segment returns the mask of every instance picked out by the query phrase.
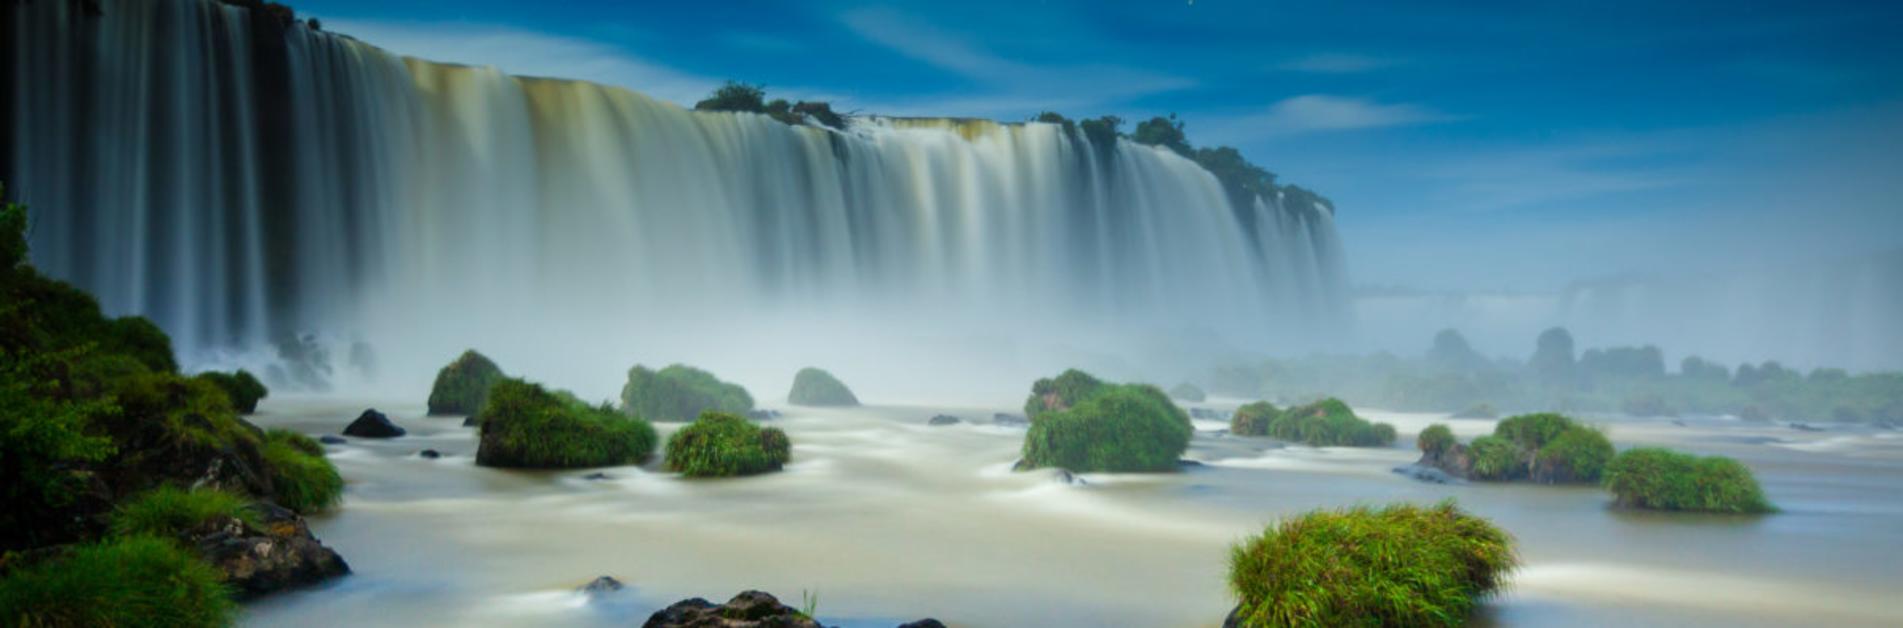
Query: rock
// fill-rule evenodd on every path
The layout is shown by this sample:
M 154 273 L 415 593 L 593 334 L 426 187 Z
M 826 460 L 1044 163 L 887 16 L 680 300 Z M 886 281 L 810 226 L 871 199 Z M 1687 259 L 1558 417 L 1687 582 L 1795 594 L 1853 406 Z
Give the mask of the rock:
M 595 597 L 624 590 L 625 586 L 622 582 L 611 576 L 603 575 L 576 590 L 590 597 Z
M 366 409 L 359 417 L 345 428 L 343 435 L 365 438 L 389 438 L 402 436 L 406 434 L 406 430 L 396 425 L 384 414 L 374 409 Z
M 1455 484 L 1464 483 L 1464 481 L 1438 468 L 1417 464 L 1411 464 L 1395 467 L 1392 471 L 1416 480 L 1438 484 Z
M 1015 472 L 1027 471 L 1035 468 L 1023 459 L 1021 458 L 1013 462 L 1011 470 Z
M 928 421 L 928 425 L 935 426 L 944 426 L 957 424 L 961 422 L 961 418 L 950 415 L 941 414 L 931 417 Z
M 347 444 L 349 442 L 345 438 L 335 435 L 326 434 L 319 437 L 319 442 L 324 444 L 337 445 Z
M 1029 420 L 1023 416 L 1005 413 L 995 413 L 993 417 L 993 424 L 1005 426 L 1029 426 Z
M 896 628 L 946 628 L 945 624 L 933 618 L 927 618 L 901 624 Z
M 425 449 L 419 452 L 419 456 L 426 459 L 438 459 L 443 455 L 435 449 Z
M 782 415 L 779 411 L 768 409 L 754 409 L 746 412 L 746 416 L 750 419 L 757 421 L 766 421 L 780 418 Z
M 471 415 L 466 417 L 462 423 L 462 426 L 467 427 L 479 427 L 479 421 L 475 415 Z
M 1794 422 L 1787 425 L 1792 429 L 1805 432 L 1820 432 L 1825 431 L 1823 428 L 1805 423 Z
M 590 481 L 604 481 L 612 479 L 612 476 L 601 472 L 595 472 L 585 475 L 582 479 Z
M 1056 478 L 1061 482 L 1070 485 L 1088 485 L 1088 482 L 1082 477 L 1064 469 L 1057 469 Z
M 1208 466 L 1204 462 L 1188 459 L 1179 459 L 1178 464 L 1179 468 L 1187 470 L 1200 468 Z
M 702 598 L 683 600 L 654 613 L 644 624 L 644 628 L 823 628 L 818 622 L 801 614 L 799 610 L 786 605 L 767 593 L 749 590 L 741 593 L 722 605 L 715 605 Z
M 230 516 L 215 516 L 184 533 L 183 540 L 224 576 L 234 595 L 241 600 L 311 584 L 349 573 L 349 567 L 339 555 L 313 537 L 303 519 L 286 509 L 264 501 L 249 506 L 259 515 L 256 526 Z
M 1241 606 L 1239 605 L 1232 609 L 1223 622 L 1222 628 L 1239 628 L 1241 624 L 1238 616 L 1241 611 Z

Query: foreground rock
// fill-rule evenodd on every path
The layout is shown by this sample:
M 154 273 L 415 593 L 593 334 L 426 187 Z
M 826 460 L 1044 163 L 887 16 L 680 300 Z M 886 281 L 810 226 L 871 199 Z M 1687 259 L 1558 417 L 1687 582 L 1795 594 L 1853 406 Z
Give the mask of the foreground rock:
M 725 604 L 715 605 L 702 598 L 683 600 L 654 613 L 644 624 L 644 628 L 824 628 L 821 624 L 792 607 L 785 605 L 772 595 L 750 589 L 735 596 Z
M 338 554 L 318 541 L 310 532 L 304 520 L 288 509 L 261 502 L 250 507 L 257 515 L 256 525 L 228 516 L 212 517 L 184 533 L 183 541 L 223 575 L 236 598 L 247 599 L 312 584 L 349 573 L 349 567 Z
M 374 409 L 366 409 L 361 415 L 344 429 L 344 435 L 365 438 L 390 438 L 403 436 L 407 433 L 405 429 L 396 425 L 384 414 Z

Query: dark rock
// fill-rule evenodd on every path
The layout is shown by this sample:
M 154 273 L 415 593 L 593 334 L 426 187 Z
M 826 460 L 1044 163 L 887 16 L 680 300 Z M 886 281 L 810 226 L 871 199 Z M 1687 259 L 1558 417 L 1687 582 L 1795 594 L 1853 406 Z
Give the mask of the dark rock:
M 1186 469 L 1192 469 L 1205 467 L 1207 466 L 1204 462 L 1188 459 L 1179 459 L 1179 468 Z
M 605 481 L 613 478 L 612 476 L 601 472 L 595 472 L 586 475 L 581 479 L 592 481 Z
M 928 421 L 928 425 L 935 426 L 942 426 L 959 424 L 962 420 L 958 417 L 950 415 L 941 414 L 931 417 Z
M 1876 429 L 1890 431 L 1894 431 L 1898 429 L 1898 425 L 1888 420 L 1877 420 L 1872 423 L 1871 426 Z
M 801 614 L 799 610 L 783 604 L 773 596 L 763 592 L 750 590 L 741 593 L 722 605 L 715 605 L 702 598 L 683 600 L 654 613 L 644 624 L 644 628 L 823 628 L 818 622 Z
M 579 588 L 578 592 L 594 597 L 616 592 L 623 590 L 625 586 L 622 582 L 611 576 L 604 576 L 599 577 Z
M 462 424 L 465 427 L 478 427 L 480 423 L 475 415 L 470 415 L 465 418 Z
M 995 413 L 993 417 L 993 424 L 1005 426 L 1029 426 L 1029 420 L 1021 415 L 1003 413 Z
M 1421 458 L 1410 467 L 1436 470 L 1453 481 L 1460 481 L 1471 476 L 1473 464 L 1472 454 L 1465 444 L 1456 443 L 1439 452 L 1424 452 Z M 1419 473 L 1412 473 L 1413 477 L 1427 481 L 1436 481 L 1422 477 Z M 1397 467 L 1396 472 L 1402 472 Z
M 1393 472 L 1400 474 L 1419 481 L 1440 484 L 1455 484 L 1464 483 L 1464 480 L 1454 476 L 1441 469 L 1417 463 L 1394 468 Z
M 757 421 L 766 421 L 780 418 L 782 415 L 779 411 L 768 409 L 755 409 L 747 411 L 746 415 L 750 419 Z
M 338 445 L 347 444 L 348 440 L 340 436 L 327 434 L 319 437 L 319 442 L 325 444 Z
M 235 597 L 245 599 L 307 585 L 349 573 L 350 569 L 340 556 L 313 537 L 303 519 L 290 511 L 265 501 L 250 506 L 258 515 L 256 525 L 228 516 L 215 516 L 184 533 L 183 540 L 215 568 L 222 572 Z
M 359 417 L 345 428 L 343 435 L 365 438 L 389 438 L 402 436 L 406 434 L 406 430 L 396 425 L 384 414 L 374 409 L 366 409 Z
M 1689 425 L 1683 420 L 1676 420 L 1676 419 L 1669 422 L 1673 425 L 1681 427 L 1685 427 Z
M 1023 459 L 1021 458 L 1013 462 L 1011 470 L 1015 472 L 1027 471 L 1036 468 Z
M 1222 628 L 1239 628 L 1241 625 L 1239 617 L 1241 610 L 1241 606 L 1239 605 L 1232 609 L 1223 622 Z
M 928 618 L 902 624 L 896 628 L 946 628 L 945 624 L 933 618 Z
M 1088 485 L 1088 482 L 1082 477 L 1064 469 L 1057 469 L 1056 478 L 1061 482 L 1070 485 Z
M 436 450 L 432 449 L 425 449 L 419 452 L 419 456 L 426 459 L 437 459 L 443 455 Z
M 1788 425 L 1791 429 L 1806 432 L 1821 432 L 1826 430 L 1824 428 L 1804 423 L 1793 422 Z

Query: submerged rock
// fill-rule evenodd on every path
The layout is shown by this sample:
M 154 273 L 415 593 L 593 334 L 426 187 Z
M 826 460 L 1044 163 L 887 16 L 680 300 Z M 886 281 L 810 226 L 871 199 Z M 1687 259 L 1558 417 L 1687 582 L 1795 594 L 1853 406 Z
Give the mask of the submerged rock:
M 1029 426 L 1029 420 L 1024 416 L 1005 413 L 994 413 L 992 424 L 1006 426 Z
M 1057 469 L 1056 478 L 1061 482 L 1070 485 L 1089 485 L 1088 481 L 1081 476 L 1064 469 Z
M 601 472 L 595 472 L 583 476 L 582 479 L 590 481 L 604 481 L 612 479 L 612 476 Z
M 1410 478 L 1425 482 L 1439 484 L 1459 484 L 1465 481 L 1441 469 L 1416 463 L 1395 467 L 1392 471 Z
M 723 605 L 715 605 L 702 598 L 683 600 L 656 612 L 643 624 L 644 628 L 824 628 L 821 624 L 792 607 L 785 605 L 772 595 L 750 589 L 739 594 Z
M 611 576 L 603 575 L 576 590 L 590 597 L 595 597 L 624 590 L 625 586 L 622 582 Z
M 419 456 L 426 459 L 438 459 L 443 455 L 435 449 L 425 449 L 419 452 Z
M 250 506 L 258 515 L 257 526 L 230 516 L 214 516 L 183 534 L 184 540 L 221 573 L 237 598 L 246 599 L 311 584 L 349 573 L 350 569 L 339 555 L 312 536 L 304 520 L 291 511 L 267 502 L 260 502 Z
M 957 424 L 962 422 L 960 418 L 956 416 L 941 414 L 931 417 L 928 421 L 928 425 L 935 426 L 944 426 Z
M 389 438 L 403 436 L 408 432 L 401 427 L 396 425 L 384 414 L 374 409 L 366 409 L 359 417 L 345 428 L 343 435 L 364 438 Z
M 340 436 L 334 435 L 326 434 L 319 437 L 319 442 L 332 445 L 340 445 L 348 443 L 348 440 Z
M 1788 425 L 1791 429 L 1806 432 L 1821 432 L 1826 430 L 1824 428 L 1805 423 L 1797 422 L 1793 422 Z

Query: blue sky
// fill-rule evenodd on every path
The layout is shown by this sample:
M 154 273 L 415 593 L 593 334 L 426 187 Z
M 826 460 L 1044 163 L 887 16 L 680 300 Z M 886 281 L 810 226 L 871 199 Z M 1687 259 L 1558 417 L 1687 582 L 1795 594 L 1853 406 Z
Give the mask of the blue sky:
M 764 84 L 776 95 L 833 101 L 844 109 L 886 114 L 976 116 L 1015 120 L 1049 109 L 1079 117 L 1111 113 L 1130 119 L 1177 112 L 1197 145 L 1235 145 L 1257 163 L 1336 200 L 1353 276 L 1360 285 L 1467 291 L 1548 291 L 1575 279 L 1639 273 L 1695 273 L 1874 253 L 1903 247 L 1903 2 L 1710 2 L 1478 3 L 1389 3 L 1225 1 L 639 2 L 476 0 L 301 0 L 294 5 L 336 30 L 399 52 L 438 60 L 495 65 L 510 72 L 597 80 L 687 104 L 726 78 Z

